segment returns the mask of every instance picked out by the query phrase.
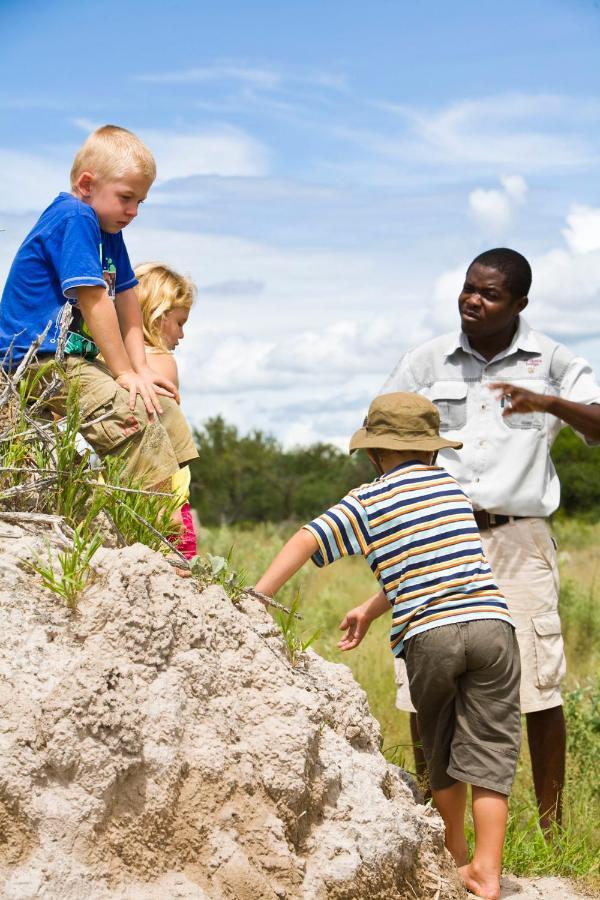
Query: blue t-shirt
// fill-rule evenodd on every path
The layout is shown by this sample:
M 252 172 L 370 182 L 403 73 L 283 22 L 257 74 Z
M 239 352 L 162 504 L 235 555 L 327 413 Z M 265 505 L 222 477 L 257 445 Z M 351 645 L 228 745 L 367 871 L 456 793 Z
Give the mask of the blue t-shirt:
M 75 305 L 77 301 L 77 288 L 83 286 L 105 285 L 111 298 L 137 284 L 121 233 L 110 234 L 101 230 L 95 210 L 70 194 L 62 192 L 43 213 L 20 247 L 12 264 L 0 303 L 0 359 L 4 358 L 12 343 L 12 363 L 18 363 L 33 342 L 50 321 L 50 328 L 39 352 L 55 352 L 60 329 L 59 318 L 66 299 Z M 67 352 L 95 355 L 97 347 L 85 334 L 85 326 L 79 310 L 74 310 L 74 317 L 67 345 Z

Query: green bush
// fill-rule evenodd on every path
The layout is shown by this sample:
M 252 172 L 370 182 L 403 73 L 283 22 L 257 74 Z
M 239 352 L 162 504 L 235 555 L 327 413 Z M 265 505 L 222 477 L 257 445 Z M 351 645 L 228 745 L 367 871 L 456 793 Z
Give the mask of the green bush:
M 561 431 L 552 448 L 552 456 L 561 484 L 561 511 L 568 516 L 588 517 L 592 520 L 600 520 L 600 448 L 589 447 L 568 427 Z
M 328 444 L 316 444 L 306 448 L 296 448 L 285 451 L 273 437 L 256 430 L 242 437 L 235 426 L 229 425 L 219 416 L 208 420 L 201 431 L 195 433 L 199 456 L 191 465 L 192 476 L 191 501 L 205 525 L 216 525 L 309 520 L 336 502 L 352 488 L 373 478 L 374 474 L 366 457 L 361 454 L 349 455 Z

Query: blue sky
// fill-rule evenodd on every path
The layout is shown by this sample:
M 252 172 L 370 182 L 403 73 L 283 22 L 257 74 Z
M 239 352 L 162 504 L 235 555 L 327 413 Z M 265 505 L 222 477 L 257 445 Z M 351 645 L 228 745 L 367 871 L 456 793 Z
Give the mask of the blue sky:
M 39 213 L 59 190 L 68 188 L 68 170 L 77 147 L 94 126 L 108 122 L 125 125 L 143 136 L 157 157 L 159 177 L 139 217 L 124 233 L 133 262 L 158 258 L 194 276 L 200 290 L 180 356 L 185 406 L 195 424 L 220 411 L 243 429 L 259 427 L 277 434 L 286 444 L 321 439 L 344 443 L 401 352 L 413 343 L 456 326 L 456 296 L 467 261 L 487 246 L 511 245 L 532 259 L 534 283 L 528 317 L 531 323 L 559 337 L 600 368 L 600 65 L 600 3 L 595 0 L 552 0 L 424 2 L 330 0 L 294 2 L 190 2 L 24 3 L 0 2 L 0 229 L 0 283 L 21 240 Z

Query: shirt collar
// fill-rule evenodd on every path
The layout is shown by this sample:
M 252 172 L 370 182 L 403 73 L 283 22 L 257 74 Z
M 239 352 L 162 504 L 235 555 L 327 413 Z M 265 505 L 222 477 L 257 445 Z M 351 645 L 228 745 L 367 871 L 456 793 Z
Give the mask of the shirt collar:
M 407 469 L 415 466 L 419 466 L 427 468 L 433 468 L 417 458 L 411 459 L 401 463 L 379 476 L 377 480 L 383 480 L 395 474 L 404 469 Z
M 539 344 L 531 328 L 521 315 L 518 319 L 517 329 L 509 347 L 497 355 L 494 359 L 503 358 L 519 350 L 530 353 L 540 354 L 541 353 Z M 452 333 L 450 341 L 444 355 L 447 359 L 459 349 L 477 358 L 482 358 L 478 353 L 471 348 L 468 338 L 461 329 Z

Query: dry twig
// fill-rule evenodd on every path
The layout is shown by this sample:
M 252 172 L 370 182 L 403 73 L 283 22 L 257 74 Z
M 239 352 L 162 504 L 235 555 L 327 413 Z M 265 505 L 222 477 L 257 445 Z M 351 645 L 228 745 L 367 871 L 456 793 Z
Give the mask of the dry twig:
M 285 606 L 267 595 L 257 591 L 252 587 L 247 587 L 243 589 L 246 594 L 260 601 L 264 604 L 268 605 L 286 613 L 286 614 L 291 615 L 298 620 L 302 620 L 303 616 L 291 610 Z

